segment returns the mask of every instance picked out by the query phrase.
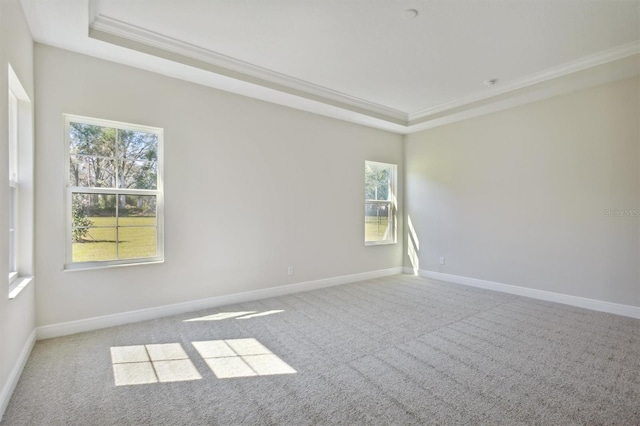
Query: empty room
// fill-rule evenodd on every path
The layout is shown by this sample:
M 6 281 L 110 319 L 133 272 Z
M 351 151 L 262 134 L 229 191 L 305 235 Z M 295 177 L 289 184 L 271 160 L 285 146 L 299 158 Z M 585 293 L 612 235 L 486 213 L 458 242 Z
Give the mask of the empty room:
M 545 425 L 640 425 L 640 0 L 0 0 L 0 176 L 0 275 L 9 277 L 0 299 L 0 425 Z

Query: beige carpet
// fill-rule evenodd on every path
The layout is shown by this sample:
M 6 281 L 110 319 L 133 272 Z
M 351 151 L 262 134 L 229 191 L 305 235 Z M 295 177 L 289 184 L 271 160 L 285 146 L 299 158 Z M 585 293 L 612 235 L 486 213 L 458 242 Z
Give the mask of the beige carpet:
M 2 425 L 205 425 L 407 424 L 504 425 L 640 424 L 640 321 L 632 319 L 504 294 L 402 275 L 193 313 L 37 342 L 6 412 Z

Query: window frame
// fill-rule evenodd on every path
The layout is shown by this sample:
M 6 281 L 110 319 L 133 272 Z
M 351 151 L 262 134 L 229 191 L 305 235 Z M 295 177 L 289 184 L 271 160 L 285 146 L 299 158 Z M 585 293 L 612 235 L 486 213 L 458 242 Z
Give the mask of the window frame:
M 160 263 L 164 262 L 164 129 L 155 127 L 64 113 L 65 149 L 64 183 L 65 215 L 65 256 L 64 271 L 70 271 L 106 268 L 146 264 Z M 156 196 L 156 256 L 95 261 L 73 261 L 72 257 L 73 249 L 72 233 L 73 229 L 72 218 L 72 197 L 74 193 L 81 194 L 101 194 L 118 196 L 123 195 Z M 70 172 L 70 143 L 71 139 L 70 130 L 71 123 L 77 123 L 123 130 L 155 134 L 157 138 L 157 176 L 156 189 L 140 189 L 72 186 L 69 180 Z M 120 227 L 116 220 L 115 230 Z M 116 238 L 116 251 L 118 242 Z
M 388 239 L 380 240 L 367 240 L 366 229 L 366 213 L 364 217 L 365 224 L 363 228 L 364 232 L 364 242 L 365 246 L 371 246 L 395 244 L 397 243 L 397 173 L 397 166 L 396 164 L 365 160 L 364 167 L 364 183 L 363 187 L 366 187 L 366 169 L 368 165 L 389 168 L 391 171 L 391 175 L 389 180 L 388 199 L 386 200 L 370 200 L 366 198 L 366 192 L 365 190 L 364 202 L 365 210 L 367 204 L 375 203 L 378 204 L 389 204 L 390 208 L 389 217 L 391 221 L 389 225 L 391 234 Z

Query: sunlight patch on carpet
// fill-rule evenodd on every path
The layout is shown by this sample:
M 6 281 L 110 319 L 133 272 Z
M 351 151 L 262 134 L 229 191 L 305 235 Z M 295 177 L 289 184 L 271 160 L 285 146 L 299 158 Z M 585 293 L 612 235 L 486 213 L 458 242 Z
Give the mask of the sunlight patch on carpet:
M 120 386 L 156 383 L 161 383 L 196 380 L 203 379 L 180 344 L 175 342 L 168 344 L 157 344 L 111 347 L 111 356 L 115 385 Z
M 214 314 L 201 317 L 184 320 L 184 322 L 209 321 L 217 321 L 229 319 L 248 319 L 252 318 L 265 316 L 274 314 L 284 312 L 284 310 L 270 310 L 265 312 L 251 311 L 227 312 L 222 312 Z
M 294 374 L 298 372 L 254 338 L 246 338 L 244 339 L 233 339 L 191 342 L 218 379 L 228 378 L 289 374 Z
M 248 319 L 252 318 L 265 316 L 274 314 L 284 312 L 284 310 L 269 310 L 271 311 L 266 311 L 264 312 L 247 315 L 236 318 L 237 319 Z

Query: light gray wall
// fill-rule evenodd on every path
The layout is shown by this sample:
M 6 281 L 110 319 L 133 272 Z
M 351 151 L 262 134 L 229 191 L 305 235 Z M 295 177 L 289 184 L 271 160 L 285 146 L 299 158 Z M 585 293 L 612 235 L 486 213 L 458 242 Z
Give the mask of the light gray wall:
M 632 78 L 410 135 L 405 142 L 406 212 L 414 226 L 419 244 L 419 269 L 439 272 L 618 303 L 640 306 L 639 260 L 640 157 L 639 110 L 640 84 L 638 78 Z M 631 211 L 620 217 L 607 217 L 605 210 Z M 438 261 L 442 255 L 447 259 L 442 267 Z M 409 258 L 405 257 L 405 266 L 412 266 Z
M 35 326 L 34 299 L 34 286 L 33 282 L 20 293 L 16 299 L 9 300 L 7 283 L 8 271 L 8 249 L 9 245 L 8 226 L 8 211 L 5 207 L 8 203 L 8 184 L 1 184 L 0 189 L 0 267 L 0 281 L 4 285 L 0 287 L 0 397 L 8 396 L 9 376 L 19 360 L 19 356 Z M 6 130 L 8 125 L 8 81 L 7 64 L 10 63 L 32 102 L 34 98 L 33 69 L 33 42 L 28 27 L 18 0 L 0 0 L 0 130 L 0 174 L 7 183 L 8 171 L 8 134 Z M 0 416 L 2 415 L 4 407 L 0 405 Z M 7 402 L 0 399 L 0 404 Z
M 394 246 L 364 247 L 363 188 L 365 159 L 398 164 L 402 174 L 403 148 L 401 136 L 262 102 L 36 43 L 36 160 L 37 164 L 36 269 L 40 282 L 37 292 L 37 325 L 51 324 L 287 284 L 402 266 L 402 239 Z M 63 112 L 158 127 L 165 129 L 165 264 L 63 273 L 65 239 L 63 194 L 65 185 Z M 287 266 L 295 266 L 295 276 L 287 276 Z

